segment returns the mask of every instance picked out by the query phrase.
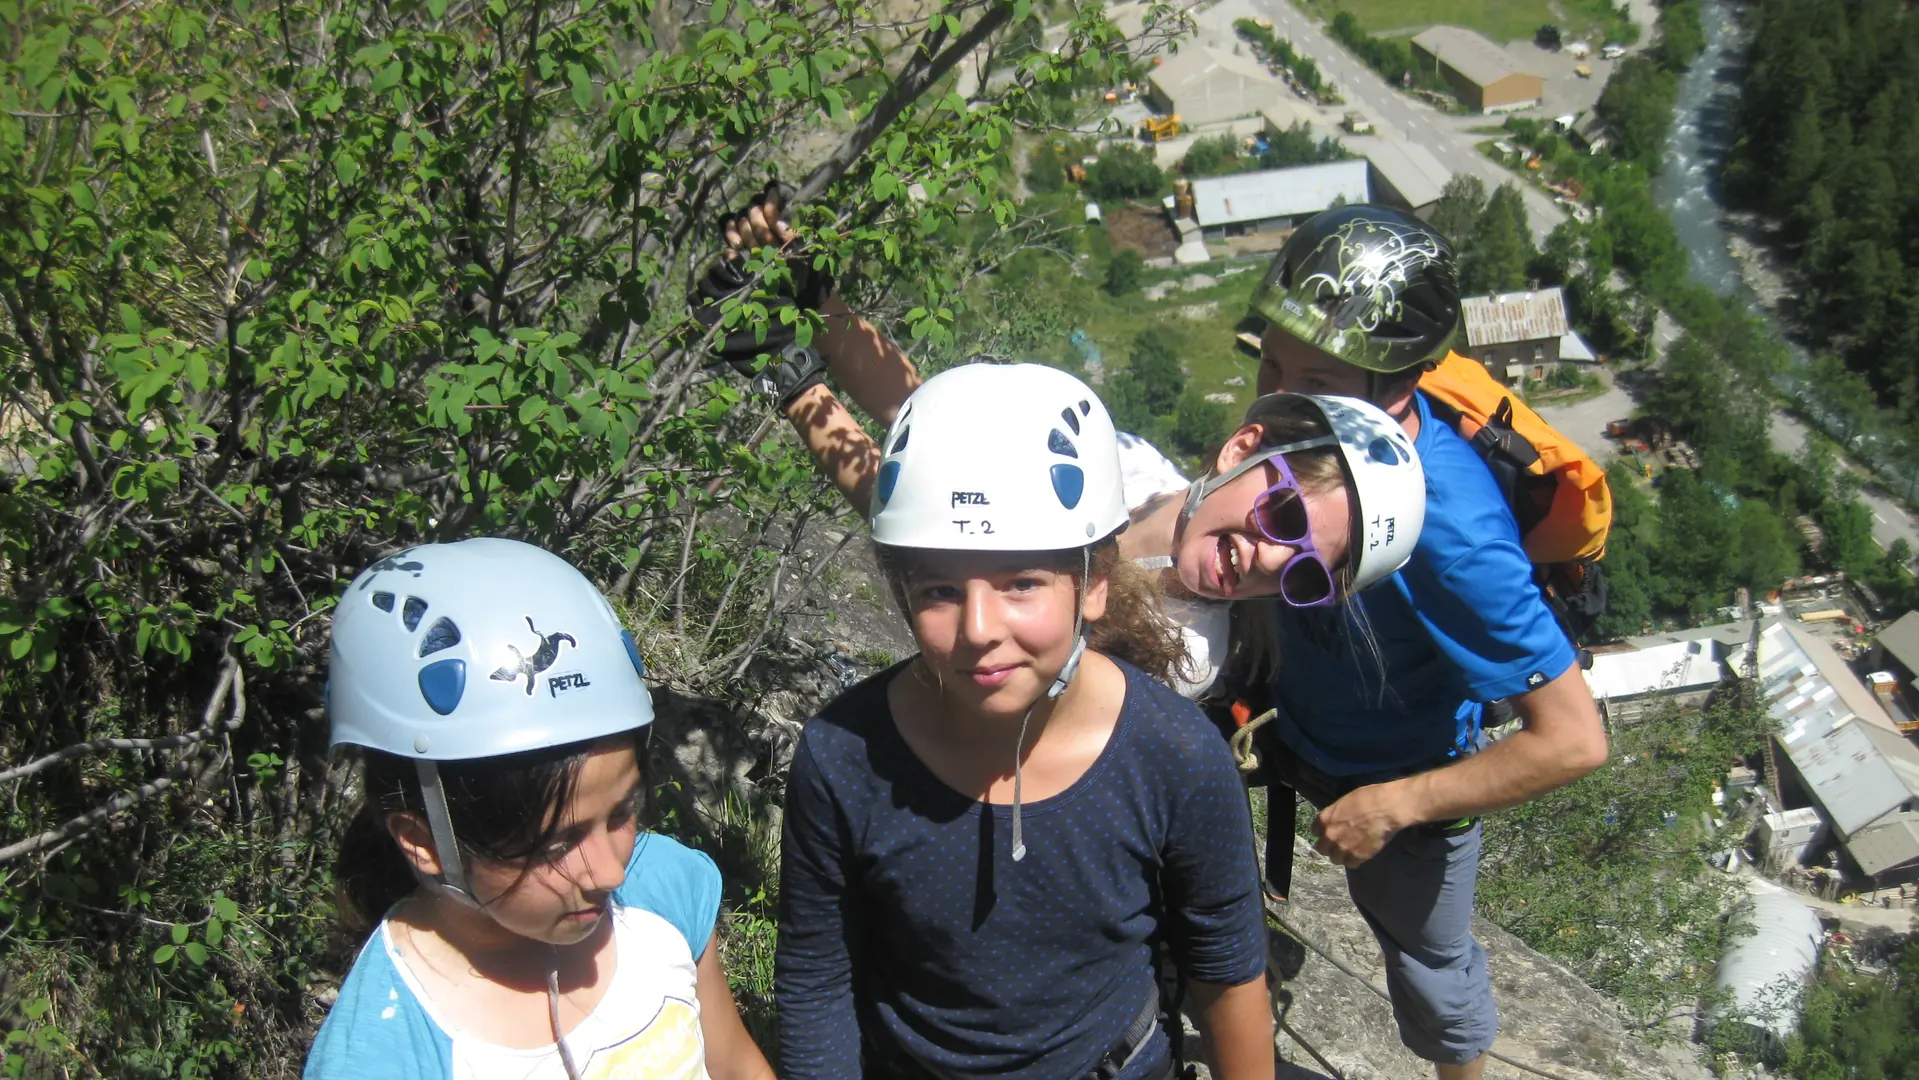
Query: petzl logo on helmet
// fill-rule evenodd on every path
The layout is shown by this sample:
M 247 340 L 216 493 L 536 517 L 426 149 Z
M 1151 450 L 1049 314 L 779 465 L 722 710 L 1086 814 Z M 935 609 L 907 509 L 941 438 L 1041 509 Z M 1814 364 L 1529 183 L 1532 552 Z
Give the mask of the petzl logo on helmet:
M 529 615 L 525 621 L 539 643 L 531 655 L 525 654 L 515 647 L 507 646 L 518 662 L 513 666 L 504 666 L 491 673 L 490 680 L 512 682 L 524 675 L 526 679 L 525 693 L 532 697 L 535 687 L 535 676 L 551 667 L 557 661 L 561 643 L 577 648 L 577 641 L 569 634 L 563 632 L 541 635 Z
M 377 575 L 382 572 L 395 570 L 412 573 L 415 578 L 421 577 L 425 567 L 423 563 L 416 561 L 402 561 L 412 548 L 385 557 L 375 562 L 364 571 L 359 589 L 363 590 L 369 586 Z
M 574 690 L 591 686 L 582 672 L 574 671 L 547 677 L 546 681 L 550 696 L 556 698 L 562 694 Z

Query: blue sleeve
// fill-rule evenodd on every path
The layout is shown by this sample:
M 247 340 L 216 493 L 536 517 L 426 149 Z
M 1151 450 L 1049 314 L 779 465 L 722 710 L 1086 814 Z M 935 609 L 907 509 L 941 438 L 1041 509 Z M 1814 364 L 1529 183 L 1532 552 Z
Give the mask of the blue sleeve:
M 1169 708 L 1192 713 L 1192 723 L 1178 725 L 1168 759 L 1173 800 L 1161 876 L 1165 904 L 1183 960 L 1182 968 L 1190 979 L 1235 987 L 1261 977 L 1265 973 L 1264 920 L 1246 791 L 1225 741 L 1192 703 L 1177 699 Z
M 853 985 L 855 943 L 864 918 L 861 892 L 849 884 L 847 869 L 852 847 L 851 831 L 814 756 L 815 727 L 802 737 L 789 775 L 783 832 L 779 934 L 775 973 L 781 1071 L 784 1080 L 858 1080 L 861 1068 L 860 1039 Z
M 1489 701 L 1526 692 L 1564 673 L 1577 660 L 1572 646 L 1531 578 L 1532 568 L 1515 535 L 1477 541 L 1441 566 L 1423 566 L 1416 560 L 1402 572 L 1402 583 L 1409 601 L 1440 652 L 1457 668 L 1474 700 Z
M 719 870 L 709 855 L 687 847 L 668 836 L 642 832 L 626 871 L 626 878 L 614 895 L 622 904 L 652 912 L 667 920 L 684 936 L 695 962 L 700 960 L 713 933 L 719 913 L 722 882 Z
M 313 1043 L 304 1066 L 303 1080 L 451 1080 L 451 1041 L 426 1014 L 387 955 L 377 931 L 363 949 Z

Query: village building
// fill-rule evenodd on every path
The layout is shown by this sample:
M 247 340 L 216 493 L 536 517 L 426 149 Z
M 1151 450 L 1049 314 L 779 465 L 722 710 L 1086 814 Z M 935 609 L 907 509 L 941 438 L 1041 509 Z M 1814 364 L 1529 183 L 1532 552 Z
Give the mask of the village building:
M 1369 163 L 1359 159 L 1198 179 L 1191 181 L 1192 216 L 1206 239 L 1290 230 L 1305 219 L 1336 205 L 1370 202 Z M 1176 196 L 1165 201 L 1176 220 L 1184 216 L 1177 208 Z
M 1160 113 L 1177 115 L 1185 128 L 1253 116 L 1280 96 L 1281 84 L 1255 60 L 1210 47 L 1189 44 L 1179 52 L 1154 58 L 1155 65 L 1147 77 L 1147 100 Z
M 1450 26 L 1434 26 L 1411 38 L 1411 49 L 1415 63 L 1442 79 L 1469 108 L 1484 113 L 1519 110 L 1537 104 L 1543 99 L 1544 81 L 1539 75 L 1521 70 L 1502 48 L 1472 31 Z
M 1467 334 L 1466 354 L 1480 363 L 1494 379 L 1515 388 L 1527 381 L 1543 381 L 1563 363 L 1593 363 L 1597 359 L 1585 342 L 1571 328 L 1562 289 L 1554 287 L 1535 291 L 1468 297 L 1461 300 L 1461 315 Z
M 1370 177 L 1376 201 L 1426 217 L 1437 203 L 1452 174 L 1425 146 L 1391 135 L 1347 135 L 1341 142 L 1347 149 L 1364 157 L 1371 167 Z

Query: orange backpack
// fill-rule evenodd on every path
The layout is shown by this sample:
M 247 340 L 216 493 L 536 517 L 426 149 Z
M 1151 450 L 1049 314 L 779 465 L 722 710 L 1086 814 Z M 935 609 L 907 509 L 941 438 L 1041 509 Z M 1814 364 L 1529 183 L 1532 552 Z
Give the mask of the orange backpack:
M 1465 438 L 1487 464 L 1515 516 L 1525 550 L 1539 580 L 1575 639 L 1604 608 L 1606 591 L 1595 564 L 1603 555 L 1612 517 L 1612 501 L 1605 473 L 1598 463 L 1495 380 L 1476 361 L 1450 352 L 1437 368 L 1424 374 L 1419 384 L 1435 414 Z

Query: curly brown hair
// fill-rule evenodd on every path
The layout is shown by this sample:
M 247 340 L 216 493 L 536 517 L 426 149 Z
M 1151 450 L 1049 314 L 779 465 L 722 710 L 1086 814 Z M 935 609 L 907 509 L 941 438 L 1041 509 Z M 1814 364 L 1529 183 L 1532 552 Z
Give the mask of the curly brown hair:
M 1125 661 L 1157 680 L 1169 684 L 1177 677 L 1191 677 L 1186 649 L 1177 627 L 1163 614 L 1157 576 L 1119 558 L 1116 533 L 1086 549 L 1069 549 L 1036 553 L 1034 567 L 1072 575 L 1082 588 L 1081 574 L 1108 582 L 1105 615 L 1087 623 L 1088 648 Z M 907 587 L 923 551 L 876 545 L 880 568 L 891 587 L 896 604 L 911 623 Z

